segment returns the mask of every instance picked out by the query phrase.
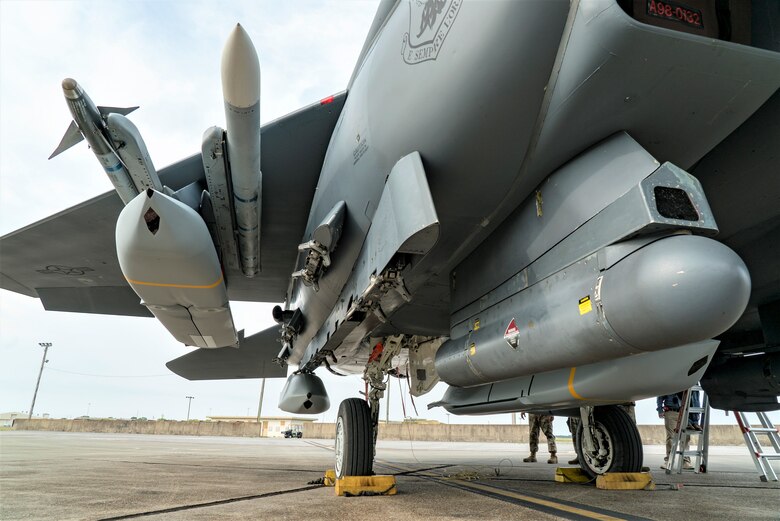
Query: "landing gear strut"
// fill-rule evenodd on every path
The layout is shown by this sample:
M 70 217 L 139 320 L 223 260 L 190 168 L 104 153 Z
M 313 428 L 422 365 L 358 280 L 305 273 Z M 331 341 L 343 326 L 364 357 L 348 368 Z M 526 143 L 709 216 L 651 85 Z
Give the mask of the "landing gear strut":
M 338 479 L 347 476 L 367 476 L 373 474 L 373 463 L 375 455 L 378 429 L 380 402 L 386 388 L 385 378 L 393 358 L 399 353 L 404 341 L 403 335 L 386 339 L 385 344 L 379 343 L 375 346 L 366 366 L 364 377 L 368 387 L 366 399 L 352 398 L 343 401 L 339 409 L 336 426 L 335 450 L 336 454 L 335 472 Z
M 641 438 L 634 422 L 624 410 L 617 406 L 602 406 L 598 407 L 581 407 L 581 420 L 576 435 L 575 446 L 581 467 L 591 478 L 609 472 L 641 472 L 643 455 Z

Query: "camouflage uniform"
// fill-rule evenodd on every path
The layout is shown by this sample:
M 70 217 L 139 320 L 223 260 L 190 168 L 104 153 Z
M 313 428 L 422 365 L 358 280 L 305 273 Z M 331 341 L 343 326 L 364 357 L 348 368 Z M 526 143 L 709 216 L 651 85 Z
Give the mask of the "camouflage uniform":
M 567 426 L 572 436 L 572 443 L 576 446 L 577 441 L 576 438 L 577 432 L 580 422 L 580 417 L 576 416 L 572 416 L 567 419 Z M 575 458 L 568 461 L 568 464 L 575 465 L 580 463 L 575 447 Z
M 539 434 L 540 428 L 547 439 L 549 453 L 553 454 L 557 452 L 555 437 L 553 433 L 553 424 L 554 416 L 550 415 L 541 415 L 529 414 L 529 429 L 530 449 L 531 453 L 536 453 L 538 450 Z

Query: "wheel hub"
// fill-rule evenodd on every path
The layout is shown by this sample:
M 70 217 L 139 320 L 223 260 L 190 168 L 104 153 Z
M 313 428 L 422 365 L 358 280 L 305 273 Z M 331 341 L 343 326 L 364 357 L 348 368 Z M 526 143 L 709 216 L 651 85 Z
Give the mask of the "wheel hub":
M 342 418 L 338 417 L 336 425 L 335 450 L 335 473 L 337 477 L 342 477 L 342 472 L 344 461 L 344 433 L 345 431 Z
M 597 474 L 604 474 L 612 467 L 614 455 L 613 442 L 608 432 L 601 423 L 597 422 L 593 425 L 594 435 L 594 442 L 596 450 L 594 454 L 583 449 L 583 457 L 585 462 L 592 471 Z

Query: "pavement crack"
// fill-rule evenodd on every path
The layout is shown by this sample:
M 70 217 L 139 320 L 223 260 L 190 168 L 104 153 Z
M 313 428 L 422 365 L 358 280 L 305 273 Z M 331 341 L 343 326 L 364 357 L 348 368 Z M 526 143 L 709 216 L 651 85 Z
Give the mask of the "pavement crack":
M 213 501 L 201 503 L 196 503 L 163 509 L 147 511 L 104 518 L 101 518 L 97 521 L 116 521 L 176 512 L 222 505 L 244 501 L 258 499 L 305 491 L 321 488 L 322 484 L 272 492 L 267 493 Z
M 398 476 L 409 476 L 424 472 L 452 467 L 454 465 L 448 464 L 439 465 L 425 468 L 405 471 L 396 472 L 391 475 Z M 375 464 L 382 466 L 388 466 L 378 462 Z M 392 466 L 387 468 L 393 468 Z

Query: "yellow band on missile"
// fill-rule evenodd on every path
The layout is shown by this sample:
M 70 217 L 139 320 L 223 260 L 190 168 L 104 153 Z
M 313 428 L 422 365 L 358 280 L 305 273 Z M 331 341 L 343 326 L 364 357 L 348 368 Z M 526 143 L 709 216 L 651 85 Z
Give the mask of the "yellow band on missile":
M 133 284 L 157 287 L 169 287 L 173 288 L 194 289 L 211 289 L 216 287 L 222 283 L 224 278 L 222 275 L 215 283 L 208 285 L 190 285 L 182 284 L 160 283 L 139 281 L 126 278 L 129 283 Z
M 572 367 L 570 373 L 568 384 L 568 388 L 571 395 L 576 399 L 581 400 L 585 400 L 585 398 L 580 395 L 575 391 L 574 386 L 574 380 L 576 369 L 576 367 Z

